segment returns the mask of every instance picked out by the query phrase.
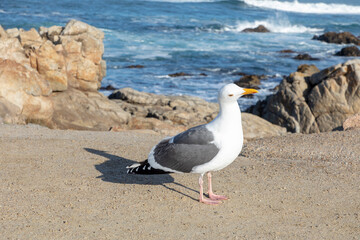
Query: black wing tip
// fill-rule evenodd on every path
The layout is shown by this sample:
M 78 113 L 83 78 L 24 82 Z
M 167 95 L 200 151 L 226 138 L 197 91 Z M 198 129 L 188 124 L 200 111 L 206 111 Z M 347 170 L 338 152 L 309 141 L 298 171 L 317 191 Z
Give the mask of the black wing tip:
M 161 174 L 167 174 L 171 172 L 164 171 L 159 169 L 156 169 L 151 166 L 150 165 L 147 160 L 141 163 L 132 165 L 133 166 L 128 166 L 127 174 L 140 174 L 144 175 Z

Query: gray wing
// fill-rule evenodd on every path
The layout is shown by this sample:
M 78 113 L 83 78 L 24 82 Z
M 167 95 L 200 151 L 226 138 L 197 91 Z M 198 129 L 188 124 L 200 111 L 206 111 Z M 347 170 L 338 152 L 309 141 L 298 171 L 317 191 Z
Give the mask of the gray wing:
M 154 152 L 154 157 L 156 162 L 162 166 L 178 171 L 183 172 L 190 172 L 194 167 L 208 162 L 214 158 L 220 150 L 212 142 L 214 138 L 213 134 L 204 126 L 206 125 L 202 125 L 190 129 L 184 132 L 179 134 L 174 137 L 172 143 L 170 138 L 162 141 L 155 147 Z

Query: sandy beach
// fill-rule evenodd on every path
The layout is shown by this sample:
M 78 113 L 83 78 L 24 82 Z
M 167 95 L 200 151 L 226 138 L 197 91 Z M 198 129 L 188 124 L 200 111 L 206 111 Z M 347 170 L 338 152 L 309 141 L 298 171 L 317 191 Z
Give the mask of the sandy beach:
M 233 164 L 223 170 L 213 174 L 214 189 L 216 193 L 228 195 L 230 199 L 215 207 L 198 203 L 198 174 L 179 174 L 148 176 L 125 175 L 125 165 L 144 160 L 148 152 L 163 136 L 144 131 L 104 132 L 51 130 L 35 125 L 0 125 L 0 176 L 1 180 L 0 209 L 0 228 L 3 239 L 219 239 L 360 239 L 360 130 L 305 135 L 297 134 L 249 141 L 243 151 Z

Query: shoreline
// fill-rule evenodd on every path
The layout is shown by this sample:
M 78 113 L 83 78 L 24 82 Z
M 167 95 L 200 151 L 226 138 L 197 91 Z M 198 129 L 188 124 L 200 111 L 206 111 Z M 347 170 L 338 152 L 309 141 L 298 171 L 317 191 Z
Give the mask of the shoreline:
M 10 239 L 25 238 L 47 239 L 51 238 L 82 239 L 128 239 L 191 238 L 204 239 L 215 235 L 226 238 L 252 239 L 256 238 L 277 239 L 356 239 L 360 233 L 359 222 L 360 174 L 360 130 L 314 134 L 293 134 L 248 141 L 241 154 L 233 164 L 223 170 L 214 173 L 214 186 L 217 193 L 229 195 L 231 199 L 217 206 L 208 206 L 197 202 L 197 174 L 179 174 L 148 176 L 127 176 L 125 166 L 134 162 L 144 160 L 149 150 L 162 136 L 149 133 L 131 131 L 115 132 L 54 130 L 35 125 L 2 125 L 0 127 L 1 138 L 0 151 L 2 155 L 0 160 L 1 178 L 1 215 L 0 224 L 3 235 Z

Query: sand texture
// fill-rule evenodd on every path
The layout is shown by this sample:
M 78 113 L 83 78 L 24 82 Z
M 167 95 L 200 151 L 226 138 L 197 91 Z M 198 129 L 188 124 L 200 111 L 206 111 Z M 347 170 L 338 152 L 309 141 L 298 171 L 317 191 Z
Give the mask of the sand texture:
M 248 141 L 242 154 L 232 165 L 221 171 L 213 173 L 214 193 L 227 195 L 231 198 L 216 207 L 198 203 L 198 174 L 179 174 L 148 176 L 125 175 L 125 166 L 145 159 L 149 151 L 163 136 L 140 131 L 110 132 L 73 131 L 52 130 L 34 125 L 21 126 L 13 125 L 0 125 L 0 225 L 1 239 L 360 239 L 360 130 L 304 135 L 298 134 Z

